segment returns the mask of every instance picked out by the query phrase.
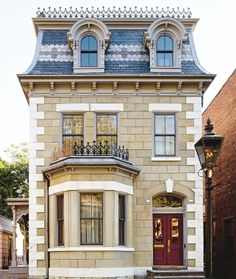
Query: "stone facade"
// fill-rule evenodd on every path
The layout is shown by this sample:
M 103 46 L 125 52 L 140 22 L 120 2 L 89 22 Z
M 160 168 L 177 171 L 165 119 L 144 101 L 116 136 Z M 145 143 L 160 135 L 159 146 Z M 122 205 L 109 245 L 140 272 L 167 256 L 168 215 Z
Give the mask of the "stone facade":
M 29 102 L 30 114 L 30 193 L 29 201 L 30 243 L 30 254 L 29 273 L 31 278 L 44 278 L 46 274 L 51 278 L 118 278 L 132 278 L 136 276 L 145 276 L 147 270 L 153 267 L 153 214 L 183 214 L 183 243 L 181 247 L 183 256 L 180 265 L 190 270 L 203 271 L 203 196 L 202 179 L 196 174 L 200 168 L 194 149 L 194 144 L 201 135 L 201 102 L 202 94 L 212 81 L 213 76 L 204 71 L 197 60 L 191 34 L 197 19 L 167 20 L 174 32 L 182 27 L 178 36 L 185 32 L 182 44 L 176 44 L 176 48 L 182 45 L 180 62 L 178 70 L 166 69 L 151 73 L 149 66 L 149 52 L 143 41 L 145 32 L 156 19 L 115 20 L 109 19 L 96 19 L 98 29 L 104 24 L 111 34 L 109 43 L 105 56 L 105 72 L 78 74 L 77 70 L 73 73 L 73 49 L 67 49 L 67 33 L 71 34 L 78 19 L 60 20 L 60 25 L 52 18 L 38 18 L 33 21 L 39 32 L 35 59 L 26 73 L 18 77 Z M 53 159 L 53 151 L 62 145 L 62 118 L 64 113 L 83 114 L 84 124 L 84 142 L 91 142 L 96 139 L 96 113 L 116 113 L 118 126 L 118 144 L 129 149 L 129 162 L 115 158 L 87 158 L 73 157 Z M 80 245 L 80 195 L 87 192 L 98 192 L 103 194 L 103 245 Z M 154 147 L 154 116 L 159 113 L 175 115 L 176 125 L 176 153 L 172 156 L 155 156 Z M 118 197 L 121 192 L 126 198 L 125 245 L 118 245 Z M 64 245 L 58 246 L 58 235 L 56 205 L 56 196 L 64 193 Z M 177 208 L 164 207 L 156 209 L 153 205 L 153 198 L 161 194 L 171 194 L 182 199 L 182 206 Z M 50 25 L 54 30 L 47 29 Z
M 227 279 L 233 278 L 236 271 L 235 263 L 236 259 L 235 253 L 236 241 L 235 237 L 236 229 L 236 225 L 235 220 L 236 216 L 235 201 L 235 190 L 236 178 L 234 169 L 236 164 L 236 160 L 234 154 L 236 153 L 235 138 L 236 130 L 235 126 L 236 118 L 236 111 L 235 107 L 236 101 L 236 72 L 234 71 L 217 95 L 210 104 L 203 114 L 203 123 L 206 123 L 209 116 L 214 126 L 214 133 L 224 136 L 224 139 L 220 155 L 218 161 L 219 169 L 214 173 L 213 180 L 213 185 L 219 185 L 212 191 L 213 199 L 213 221 L 214 225 L 213 248 L 213 269 L 215 277 L 219 279 L 223 277 Z

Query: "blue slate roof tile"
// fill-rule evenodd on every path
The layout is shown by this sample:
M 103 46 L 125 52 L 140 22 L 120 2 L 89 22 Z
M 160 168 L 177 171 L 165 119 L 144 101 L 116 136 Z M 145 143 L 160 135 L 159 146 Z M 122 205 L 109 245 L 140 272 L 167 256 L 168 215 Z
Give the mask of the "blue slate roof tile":
M 111 34 L 110 43 L 105 55 L 105 73 L 109 74 L 113 73 L 116 74 L 135 74 L 150 73 L 149 56 L 148 50 L 143 47 L 143 38 L 145 30 L 110 30 Z M 67 75 L 74 74 L 73 71 L 72 52 L 68 46 L 68 41 L 67 36 L 68 30 L 43 30 L 43 37 L 41 43 L 46 49 L 38 54 L 43 55 L 40 60 L 38 59 L 32 69 L 26 74 L 33 75 Z M 176 72 L 175 75 L 201 75 L 205 74 L 196 64 L 193 60 L 187 60 L 182 61 L 182 72 L 180 73 Z M 64 56 L 66 61 L 60 61 L 57 57 L 61 52 Z M 191 51 L 187 50 L 186 55 L 191 55 Z M 57 52 L 56 45 L 60 45 L 59 50 Z M 159 75 L 164 73 L 152 73 L 154 75 Z M 184 44 L 189 44 L 189 41 L 185 41 Z M 48 45 L 52 48 L 47 50 Z M 173 73 L 165 73 L 163 74 L 168 74 L 173 75 Z M 63 51 L 60 50 L 63 47 Z
M 69 30 L 45 30 L 43 34 L 42 44 L 45 45 L 67 45 L 68 41 L 67 36 L 67 34 Z
M 37 61 L 36 65 L 35 66 L 32 71 L 28 74 L 36 75 L 47 74 L 53 75 L 64 74 L 73 74 L 73 63 L 71 62 L 62 62 L 44 61 Z

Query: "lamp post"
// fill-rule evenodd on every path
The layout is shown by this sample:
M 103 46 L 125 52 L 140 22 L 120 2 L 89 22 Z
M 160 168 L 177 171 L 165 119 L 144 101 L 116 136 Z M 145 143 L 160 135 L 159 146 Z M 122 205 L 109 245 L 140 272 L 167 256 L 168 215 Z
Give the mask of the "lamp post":
M 213 126 L 209 117 L 205 126 L 205 134 L 195 144 L 195 148 L 203 171 L 204 171 L 206 187 L 205 186 L 207 203 L 206 222 L 206 267 L 205 271 L 206 275 L 206 278 L 213 278 L 212 265 L 212 221 L 213 223 L 212 214 L 212 197 L 211 192 L 213 188 L 212 181 L 213 169 L 216 165 L 217 160 L 224 137 L 217 135 L 213 132 Z

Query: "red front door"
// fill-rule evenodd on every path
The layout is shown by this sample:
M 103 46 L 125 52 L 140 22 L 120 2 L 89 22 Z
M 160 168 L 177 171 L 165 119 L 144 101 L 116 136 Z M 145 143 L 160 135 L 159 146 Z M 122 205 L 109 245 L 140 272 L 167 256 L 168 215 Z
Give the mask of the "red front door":
M 153 217 L 153 265 L 183 265 L 183 214 L 154 214 Z

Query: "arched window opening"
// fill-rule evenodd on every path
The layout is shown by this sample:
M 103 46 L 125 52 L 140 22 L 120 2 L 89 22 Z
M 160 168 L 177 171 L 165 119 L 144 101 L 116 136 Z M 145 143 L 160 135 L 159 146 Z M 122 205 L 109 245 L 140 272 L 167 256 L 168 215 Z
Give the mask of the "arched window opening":
M 182 207 L 182 199 L 179 198 L 173 195 L 165 194 L 161 195 L 159 195 L 154 197 L 153 200 L 153 207 Z
M 174 49 L 173 44 L 173 40 L 167 35 L 163 35 L 158 38 L 156 48 L 156 52 L 157 66 L 162 67 L 169 67 L 173 66 L 173 51 Z
M 96 38 L 90 35 L 86 36 L 81 40 L 81 67 L 97 67 L 97 61 L 98 49 L 97 42 Z

